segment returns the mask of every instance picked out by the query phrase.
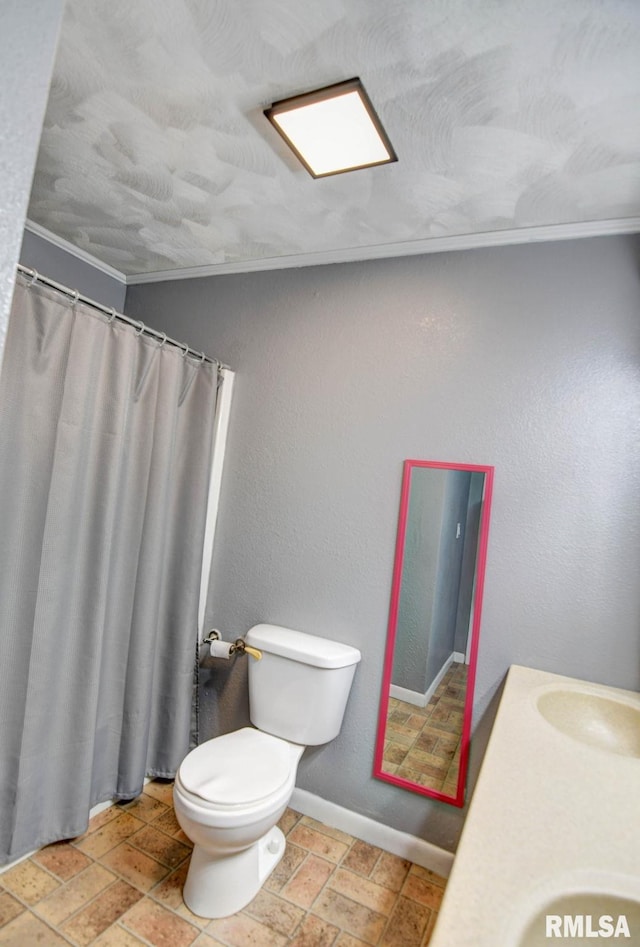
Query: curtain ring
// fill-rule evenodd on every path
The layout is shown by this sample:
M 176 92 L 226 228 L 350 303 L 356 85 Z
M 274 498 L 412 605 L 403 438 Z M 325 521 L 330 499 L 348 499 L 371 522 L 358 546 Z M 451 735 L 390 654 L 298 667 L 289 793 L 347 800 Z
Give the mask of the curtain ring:
M 184 349 L 181 351 L 181 355 L 184 359 L 185 358 L 189 351 L 189 346 L 185 344 L 184 344 L 180 344 L 180 348 L 182 348 L 182 345 L 184 345 Z
M 139 326 L 139 328 L 135 333 L 136 336 L 141 336 L 145 329 L 146 328 L 144 323 L 140 321 Z
M 200 354 L 200 363 L 202 363 L 204 362 L 206 357 L 204 352 L 203 352 L 201 353 Z
M 29 285 L 32 286 L 36 283 L 39 277 L 38 271 L 35 269 L 33 269 L 31 278 L 30 283 Z
M 161 340 L 159 343 L 159 348 L 163 347 L 167 341 L 167 336 L 163 331 Z
M 78 303 L 80 295 L 78 290 L 76 289 L 75 288 L 73 295 L 72 301 L 72 305 L 74 306 Z
M 108 319 L 108 324 L 111 324 L 116 318 L 116 312 L 115 308 L 111 307 L 110 313 L 111 313 Z

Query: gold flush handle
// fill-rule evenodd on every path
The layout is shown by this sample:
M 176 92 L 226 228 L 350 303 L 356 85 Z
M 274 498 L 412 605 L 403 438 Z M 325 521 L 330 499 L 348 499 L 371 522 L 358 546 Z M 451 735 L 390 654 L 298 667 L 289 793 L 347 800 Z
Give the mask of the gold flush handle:
M 249 646 L 245 644 L 245 652 L 250 655 L 257 660 L 261 660 L 263 655 L 259 649 Z
M 245 642 L 243 638 L 237 638 L 232 648 L 232 652 L 243 654 L 250 654 L 254 659 L 258 660 L 262 659 L 262 652 L 258 649 L 248 645 Z

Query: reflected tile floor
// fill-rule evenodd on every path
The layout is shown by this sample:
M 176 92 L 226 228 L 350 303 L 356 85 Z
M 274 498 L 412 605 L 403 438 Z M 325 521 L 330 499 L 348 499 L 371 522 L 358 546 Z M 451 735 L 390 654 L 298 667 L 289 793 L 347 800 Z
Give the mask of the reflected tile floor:
M 153 781 L 136 801 L 111 807 L 93 818 L 84 836 L 49 846 L 0 875 L 0 946 L 11 947 L 74 945 L 78 947 L 189 947 L 365 947 L 427 947 L 444 891 L 445 880 L 429 871 L 288 809 L 279 823 L 288 840 L 285 855 L 260 892 L 243 911 L 228 918 L 210 921 L 193 915 L 182 901 L 181 892 L 192 846 L 177 824 L 172 805 L 172 783 Z
M 395 698 L 389 698 L 386 733 L 383 755 L 383 769 L 387 772 L 402 777 L 427 788 L 455 796 L 459 772 L 461 744 L 461 736 L 468 668 L 465 664 L 455 663 L 450 666 L 426 707 L 422 708 Z

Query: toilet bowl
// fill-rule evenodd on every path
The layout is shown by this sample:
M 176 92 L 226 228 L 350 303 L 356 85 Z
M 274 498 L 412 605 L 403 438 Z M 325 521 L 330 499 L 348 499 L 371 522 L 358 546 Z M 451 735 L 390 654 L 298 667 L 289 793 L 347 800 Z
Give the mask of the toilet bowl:
M 192 912 L 202 917 L 217 918 L 235 914 L 250 902 L 285 853 L 285 838 L 276 824 L 286 809 L 294 789 L 298 763 L 306 746 L 329 742 L 339 731 L 360 652 L 350 646 L 272 625 L 258 625 L 246 635 L 246 642 L 263 653 L 262 660 L 249 664 L 249 689 L 252 726 L 204 742 L 186 756 L 179 768 L 174 785 L 174 806 L 179 825 L 195 845 L 182 897 Z
M 252 899 L 284 854 L 285 842 L 283 834 L 276 824 L 287 807 L 294 788 L 298 762 L 303 752 L 303 747 L 251 728 L 242 729 L 205 742 L 190 753 L 181 766 L 174 785 L 174 805 L 179 824 L 194 844 L 189 873 L 183 892 L 184 901 L 193 913 L 206 917 L 224 917 L 241 909 Z

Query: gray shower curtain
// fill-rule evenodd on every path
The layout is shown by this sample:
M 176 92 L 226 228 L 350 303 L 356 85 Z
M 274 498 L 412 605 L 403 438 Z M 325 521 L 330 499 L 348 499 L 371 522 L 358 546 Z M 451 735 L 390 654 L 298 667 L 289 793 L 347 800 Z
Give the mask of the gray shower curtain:
M 217 385 L 217 366 L 194 359 L 90 308 L 19 276 L 0 381 L 0 864 L 57 839 L 73 837 L 86 830 L 90 806 L 107 799 L 139 795 L 145 775 L 172 776 L 188 749 L 193 670 L 197 640 L 197 613 Z

